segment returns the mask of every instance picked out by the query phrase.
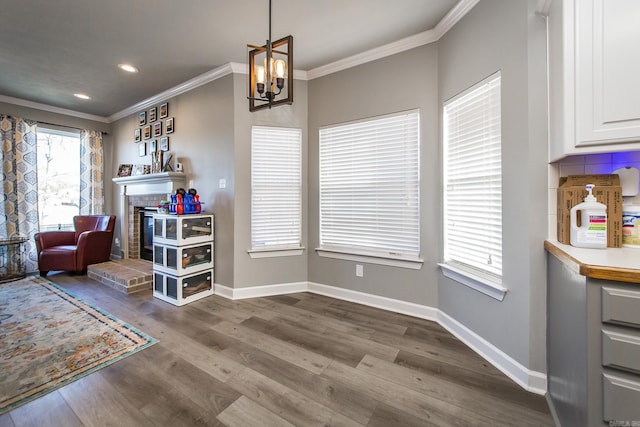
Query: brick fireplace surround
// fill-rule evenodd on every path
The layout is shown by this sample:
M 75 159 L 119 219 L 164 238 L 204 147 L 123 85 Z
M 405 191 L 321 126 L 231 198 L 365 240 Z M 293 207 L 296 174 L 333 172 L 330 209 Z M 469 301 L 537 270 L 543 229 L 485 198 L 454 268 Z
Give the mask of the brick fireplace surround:
M 121 235 L 121 253 L 122 259 L 139 259 L 139 209 L 151 206 L 157 206 L 159 201 L 165 200 L 179 188 L 186 188 L 186 174 L 177 172 L 165 172 L 154 174 L 115 178 L 112 180 L 120 186 L 120 212 L 119 216 Z
M 169 172 L 154 174 L 114 178 L 113 182 L 120 186 L 120 209 L 118 217 L 120 224 L 121 259 L 98 264 L 90 265 L 87 270 L 88 276 L 104 284 L 127 294 L 152 288 L 152 263 L 139 258 L 140 243 L 139 245 L 140 221 L 139 212 L 141 208 L 157 206 L 159 201 L 168 199 L 169 195 L 174 194 L 177 188 L 186 188 L 186 177 L 183 173 Z

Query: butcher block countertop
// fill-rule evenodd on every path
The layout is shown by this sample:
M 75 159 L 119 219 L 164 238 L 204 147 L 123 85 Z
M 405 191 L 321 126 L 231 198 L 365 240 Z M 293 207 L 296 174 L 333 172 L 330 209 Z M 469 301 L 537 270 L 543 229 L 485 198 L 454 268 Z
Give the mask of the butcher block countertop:
M 620 248 L 594 249 L 579 248 L 564 244 L 551 240 L 546 240 L 544 244 L 545 249 L 569 267 L 583 276 L 591 278 L 609 280 L 632 283 L 640 283 L 640 249 L 624 247 Z

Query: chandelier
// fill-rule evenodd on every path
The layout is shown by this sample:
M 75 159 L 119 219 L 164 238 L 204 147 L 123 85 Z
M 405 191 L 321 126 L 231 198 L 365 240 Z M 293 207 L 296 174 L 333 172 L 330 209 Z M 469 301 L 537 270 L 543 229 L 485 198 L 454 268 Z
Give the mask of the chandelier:
M 249 51 L 249 111 L 254 111 L 278 105 L 293 103 L 293 65 L 292 61 L 293 39 L 291 35 L 272 42 L 271 33 L 271 0 L 269 0 L 269 31 L 268 38 L 264 46 L 248 45 Z

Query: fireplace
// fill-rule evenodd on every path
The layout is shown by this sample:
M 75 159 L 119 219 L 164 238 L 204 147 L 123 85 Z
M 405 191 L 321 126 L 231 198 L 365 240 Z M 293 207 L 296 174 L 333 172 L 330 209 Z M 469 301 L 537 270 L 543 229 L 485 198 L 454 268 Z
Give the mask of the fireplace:
M 139 251 L 138 249 L 139 258 L 144 260 L 153 261 L 153 214 L 158 210 L 152 206 L 147 208 L 140 208 L 138 211 L 138 217 Z
M 151 241 L 145 237 L 141 237 L 151 224 L 144 226 L 145 221 L 143 212 L 148 208 L 154 210 L 161 200 L 165 200 L 179 188 L 186 188 L 186 174 L 177 172 L 164 172 L 162 173 L 113 178 L 113 182 L 120 186 L 120 216 L 119 214 L 121 241 L 121 257 L 125 259 L 146 259 L 144 253 L 144 247 L 149 246 Z M 151 239 L 151 234 L 146 235 Z

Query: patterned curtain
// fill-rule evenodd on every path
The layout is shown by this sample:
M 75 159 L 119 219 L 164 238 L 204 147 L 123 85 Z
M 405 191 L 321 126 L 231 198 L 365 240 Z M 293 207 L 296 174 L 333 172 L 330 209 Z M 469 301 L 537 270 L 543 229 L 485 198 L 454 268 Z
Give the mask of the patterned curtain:
M 24 245 L 26 252 L 26 272 L 37 271 L 37 253 L 35 245 L 34 234 L 39 230 L 37 184 L 37 126 L 36 122 L 0 114 L 0 140 L 2 144 L 2 151 L 0 155 L 3 177 L 3 188 L 4 192 L 0 206 L 0 239 L 22 236 L 28 240 Z
M 103 171 L 103 159 L 102 132 L 91 130 L 82 130 L 80 137 L 80 215 L 104 214 L 104 194 Z

